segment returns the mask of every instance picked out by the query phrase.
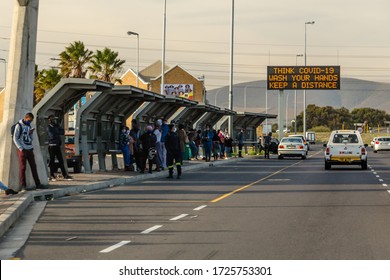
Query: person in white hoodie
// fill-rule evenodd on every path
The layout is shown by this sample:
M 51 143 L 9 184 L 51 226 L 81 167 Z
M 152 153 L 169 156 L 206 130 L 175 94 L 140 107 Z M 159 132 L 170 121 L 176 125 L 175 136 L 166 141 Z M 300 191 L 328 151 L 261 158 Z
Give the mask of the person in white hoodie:
M 37 189 L 43 189 L 48 188 L 41 184 L 38 174 L 33 149 L 33 136 L 34 128 L 31 127 L 31 123 L 35 116 L 31 113 L 27 113 L 24 118 L 17 123 L 15 127 L 13 136 L 13 140 L 18 150 L 19 165 L 20 169 L 19 170 L 20 184 L 21 190 L 26 189 L 26 164 L 28 161 L 34 180 Z

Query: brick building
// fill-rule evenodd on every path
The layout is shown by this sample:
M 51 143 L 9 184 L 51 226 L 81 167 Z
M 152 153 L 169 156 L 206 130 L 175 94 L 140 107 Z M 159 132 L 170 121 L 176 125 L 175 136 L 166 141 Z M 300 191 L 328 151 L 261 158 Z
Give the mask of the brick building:
M 165 81 L 166 93 L 184 97 L 200 102 L 204 102 L 205 87 L 203 80 L 194 76 L 179 65 L 172 67 L 165 65 Z M 139 72 L 139 87 L 145 89 L 152 91 L 156 93 L 161 93 L 161 74 L 162 62 L 159 60 Z M 135 86 L 137 74 L 130 68 L 121 78 L 123 85 L 130 85 Z

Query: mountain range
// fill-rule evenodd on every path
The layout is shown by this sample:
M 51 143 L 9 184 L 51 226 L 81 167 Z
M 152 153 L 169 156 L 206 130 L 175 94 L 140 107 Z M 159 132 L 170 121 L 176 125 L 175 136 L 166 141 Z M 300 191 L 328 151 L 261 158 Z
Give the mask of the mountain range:
M 385 112 L 390 113 L 390 83 L 383 83 L 350 78 L 341 78 L 341 90 L 314 90 L 306 92 L 307 99 L 307 104 L 314 104 L 318 106 L 331 106 L 337 108 L 345 107 L 350 110 L 357 108 L 362 108 L 367 107 L 387 111 Z M 235 84 L 233 88 L 233 96 L 234 110 L 238 112 L 251 112 L 266 113 L 266 80 L 257 81 Z M 228 96 L 229 88 L 226 86 L 208 91 L 206 99 L 211 104 L 226 108 L 228 107 Z M 279 91 L 268 91 L 267 96 L 268 109 L 267 112 L 271 114 L 277 114 L 278 98 Z M 294 118 L 294 99 L 295 91 L 286 91 L 286 101 L 288 105 L 288 114 L 289 118 Z M 297 114 L 303 111 L 303 91 L 297 91 Z

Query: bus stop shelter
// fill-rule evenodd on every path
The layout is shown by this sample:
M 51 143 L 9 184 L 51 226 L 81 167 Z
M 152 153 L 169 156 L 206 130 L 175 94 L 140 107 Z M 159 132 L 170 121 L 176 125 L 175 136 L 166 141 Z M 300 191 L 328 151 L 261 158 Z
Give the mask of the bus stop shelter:
M 218 121 L 222 119 L 224 116 L 229 115 L 233 115 L 236 113 L 235 112 L 228 109 L 215 107 L 215 110 L 210 111 L 205 113 L 194 125 L 195 129 L 199 129 L 203 130 L 207 124 L 211 125 L 212 127 L 216 125 Z
M 133 119 L 137 119 L 140 123 L 140 127 L 144 127 L 146 125 L 151 123 L 155 123 L 156 120 L 160 118 L 169 119 L 182 107 L 191 107 L 196 106 L 199 102 L 194 101 L 184 98 L 172 96 L 163 96 L 165 97 L 154 102 L 148 102 L 143 104 L 134 114 Z
M 76 122 L 75 147 L 76 153 L 81 153 L 84 159 L 88 159 L 91 154 L 98 154 L 99 170 L 106 171 L 105 158 L 107 154 L 111 154 L 113 169 L 117 169 L 118 166 L 116 154 L 121 152 L 119 145 L 120 127 L 125 124 L 127 119 L 145 102 L 158 102 L 164 99 L 164 96 L 153 92 L 130 86 L 116 86 L 97 93 L 84 105 L 77 111 Z M 91 172 L 91 168 L 89 160 L 84 160 L 83 163 L 85 172 Z
M 213 105 L 206 104 L 202 103 L 199 104 L 191 107 L 185 107 L 180 109 L 172 116 L 171 121 L 176 122 L 174 123 L 182 124 L 187 128 L 194 128 L 194 125 L 205 113 L 210 112 L 216 112 L 220 111 L 220 108 Z
M 53 115 L 55 116 L 59 125 L 63 127 L 64 125 L 64 116 L 88 91 L 103 91 L 112 88 L 112 84 L 96 80 L 88 79 L 69 78 L 67 79 L 62 79 L 53 89 L 49 91 L 37 105 L 33 109 L 33 114 L 35 115 L 37 127 L 37 133 L 44 162 L 48 163 L 48 151 L 47 144 L 48 142 L 46 129 L 48 124 L 48 116 Z M 67 168 L 66 159 L 64 162 L 66 170 Z M 63 157 L 65 160 L 65 152 L 63 149 Z M 62 139 L 62 140 L 64 144 L 64 139 Z

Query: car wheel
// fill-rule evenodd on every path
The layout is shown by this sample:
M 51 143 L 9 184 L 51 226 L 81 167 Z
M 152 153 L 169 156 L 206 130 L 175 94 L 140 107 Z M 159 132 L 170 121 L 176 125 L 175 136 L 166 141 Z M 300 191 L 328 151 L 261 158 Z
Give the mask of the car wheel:
M 379 151 L 375 150 L 372 152 L 376 153 Z
M 278 154 L 278 158 L 279 160 L 283 159 L 283 156 L 279 155 Z
M 331 168 L 331 164 L 330 163 L 325 161 L 325 170 L 330 170 Z
M 306 159 L 306 155 L 303 155 L 302 158 L 302 160 L 305 160 Z
M 363 161 L 365 162 L 362 162 L 361 166 L 362 170 L 367 170 L 368 166 L 368 165 L 367 161 Z

